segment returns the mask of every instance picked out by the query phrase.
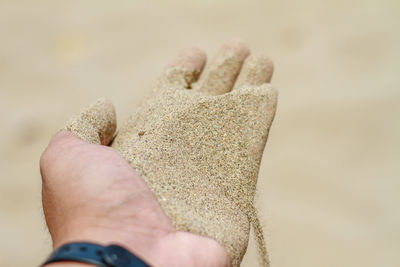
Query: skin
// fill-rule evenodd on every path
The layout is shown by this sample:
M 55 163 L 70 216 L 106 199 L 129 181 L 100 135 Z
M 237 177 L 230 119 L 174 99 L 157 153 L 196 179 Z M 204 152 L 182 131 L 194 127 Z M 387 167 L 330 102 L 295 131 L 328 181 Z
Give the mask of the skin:
M 231 266 L 231 262 L 224 248 L 212 239 L 175 229 L 143 179 L 122 156 L 109 146 L 88 143 L 70 131 L 62 130 L 51 140 L 41 157 L 40 164 L 42 179 L 42 195 L 43 207 L 47 225 L 52 238 L 54 250 L 65 243 L 82 241 L 98 243 L 104 245 L 118 244 L 123 246 L 152 266 Z M 272 73 L 272 65 L 264 55 L 250 58 L 252 64 L 244 64 L 243 71 L 239 76 L 238 83 L 257 84 L 268 82 Z M 182 69 L 188 70 L 190 79 L 204 67 L 205 56 L 200 50 L 188 50 L 170 62 L 166 69 L 182 66 Z M 217 84 L 216 77 L 220 77 L 217 59 L 205 71 L 204 76 L 200 77 L 198 85 L 194 90 L 210 90 L 209 84 Z M 233 53 L 244 60 L 249 53 L 247 47 L 237 42 L 227 43 L 216 58 L 228 52 Z M 226 92 L 232 89 L 241 66 L 227 74 L 227 78 L 216 89 Z M 46 265 L 51 267 L 64 266 L 90 266 L 86 264 L 66 262 Z M 250 72 L 268 66 L 257 76 Z M 219 70 L 225 74 L 226 69 Z
M 40 163 L 43 182 L 42 195 L 44 211 L 48 228 L 52 237 L 54 249 L 68 242 L 81 241 L 96 242 L 104 245 L 113 243 L 122 245 L 153 266 L 229 266 L 229 260 L 225 251 L 217 242 L 211 239 L 185 232 L 176 231 L 142 178 L 137 173 L 128 162 L 110 147 L 86 143 L 73 133 L 64 130 L 58 133 L 53 139 L 43 154 Z M 54 263 L 47 266 L 85 266 L 85 264 L 73 263 Z

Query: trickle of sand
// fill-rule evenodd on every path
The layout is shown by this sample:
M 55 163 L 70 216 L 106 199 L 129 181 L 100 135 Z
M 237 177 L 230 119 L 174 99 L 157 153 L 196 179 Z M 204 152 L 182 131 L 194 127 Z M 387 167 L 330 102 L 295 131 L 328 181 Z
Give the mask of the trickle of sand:
M 247 248 L 250 226 L 254 229 L 263 266 L 269 266 L 262 230 L 254 203 L 259 166 L 271 123 L 274 117 L 277 101 L 277 91 L 268 83 L 272 74 L 272 63 L 263 55 L 250 56 L 245 60 L 249 52 L 241 43 L 231 43 L 224 46 L 211 65 L 205 70 L 197 84 L 193 83 L 201 73 L 205 60 L 200 51 L 195 49 L 185 51 L 171 63 L 156 83 L 154 91 L 122 126 L 115 138 L 112 145 L 143 177 L 177 230 L 187 231 L 215 239 L 226 248 L 234 266 L 239 266 Z M 100 144 L 107 144 L 112 139 L 115 128 L 115 113 L 111 103 L 101 100 L 67 122 L 66 129 L 71 130 L 87 141 Z

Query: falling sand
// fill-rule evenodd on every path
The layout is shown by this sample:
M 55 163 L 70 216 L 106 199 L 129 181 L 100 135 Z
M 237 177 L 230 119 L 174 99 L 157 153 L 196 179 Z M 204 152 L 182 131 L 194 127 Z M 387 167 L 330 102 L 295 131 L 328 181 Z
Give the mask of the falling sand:
M 129 119 L 122 125 L 111 145 L 116 150 L 141 174 L 177 230 L 186 231 L 216 239 L 227 251 L 234 266 L 239 266 L 247 248 L 251 224 L 255 233 L 262 264 L 267 267 L 269 263 L 262 231 L 254 203 L 259 166 L 271 123 L 275 114 L 277 99 L 277 91 L 269 85 L 272 74 L 272 63 L 266 56 L 259 54 L 248 56 L 249 52 L 246 46 L 239 42 L 232 42 L 223 46 L 211 64 L 201 74 L 205 61 L 205 55 L 198 49 L 186 50 L 170 63 L 155 85 L 152 93 Z M 106 100 L 101 100 L 83 111 L 68 122 L 66 128 L 74 132 L 84 139 L 93 143 L 108 145 L 113 136 L 116 126 L 115 112 L 111 103 Z

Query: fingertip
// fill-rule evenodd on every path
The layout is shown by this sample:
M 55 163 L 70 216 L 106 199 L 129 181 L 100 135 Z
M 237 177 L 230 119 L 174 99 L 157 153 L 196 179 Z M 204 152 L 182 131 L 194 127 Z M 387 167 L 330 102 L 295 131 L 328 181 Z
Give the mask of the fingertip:
M 191 47 L 180 51 L 177 56 L 172 59 L 167 65 L 165 71 L 163 75 L 170 84 L 177 84 L 189 88 L 191 83 L 196 81 L 203 69 L 206 62 L 206 55 L 204 51 L 197 47 Z
M 114 136 L 116 128 L 116 116 L 115 109 L 112 103 L 107 99 L 98 99 L 95 103 L 84 109 L 77 115 L 71 117 L 67 123 L 64 129 L 71 131 L 82 139 L 90 143 L 96 144 L 107 145 L 110 143 Z
M 274 69 L 274 65 L 272 60 L 266 53 L 262 52 L 259 52 L 254 54 L 251 60 L 255 63 L 254 64 L 260 67 L 261 71 L 263 74 L 264 83 L 269 83 L 271 80 L 273 73 Z
M 221 46 L 220 52 L 232 52 L 236 54 L 236 55 L 244 60 L 250 53 L 250 51 L 249 47 L 247 43 L 240 39 L 234 39 L 225 43 Z
M 222 45 L 213 60 L 203 73 L 199 80 L 198 84 L 196 84 L 195 90 L 201 91 L 206 94 L 211 95 L 219 95 L 231 91 L 237 77 L 244 61 L 250 52 L 247 44 L 240 40 L 232 40 Z
M 256 53 L 249 56 L 245 61 L 242 68 L 240 73 L 235 83 L 234 90 L 235 90 L 245 85 L 252 86 L 258 86 L 264 83 L 269 83 L 271 80 L 273 72 L 273 63 L 271 59 L 264 53 Z
M 191 47 L 181 50 L 178 54 L 178 55 L 169 62 L 166 67 L 168 69 L 177 67 L 181 67 L 186 69 L 187 71 L 192 72 L 200 72 L 202 69 L 206 61 L 206 55 L 204 51 L 197 47 Z

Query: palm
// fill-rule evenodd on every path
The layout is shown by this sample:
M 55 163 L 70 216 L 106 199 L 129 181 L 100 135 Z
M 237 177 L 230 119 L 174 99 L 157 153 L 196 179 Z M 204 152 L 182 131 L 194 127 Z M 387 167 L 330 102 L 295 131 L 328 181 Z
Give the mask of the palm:
M 142 179 L 125 159 L 110 147 L 87 143 L 72 133 L 63 130 L 53 140 L 43 155 L 41 161 L 41 168 L 44 181 L 48 181 L 43 184 L 43 199 L 44 209 L 48 226 L 53 238 L 55 248 L 70 239 L 83 238 L 88 234 L 109 231 L 112 235 L 111 242 L 119 238 L 118 233 L 123 234 L 121 242 L 129 244 L 142 241 L 139 251 L 150 262 L 158 266 L 166 266 L 171 264 L 177 266 L 200 264 L 196 266 L 224 266 L 228 263 L 224 250 L 214 240 L 183 232 L 177 232 Z M 145 237 L 145 241 L 137 240 L 139 231 Z M 182 259 L 182 253 L 188 257 Z M 65 238 L 65 231 L 69 236 Z M 86 227 L 86 233 L 82 232 Z M 78 225 L 78 229 L 73 228 Z

